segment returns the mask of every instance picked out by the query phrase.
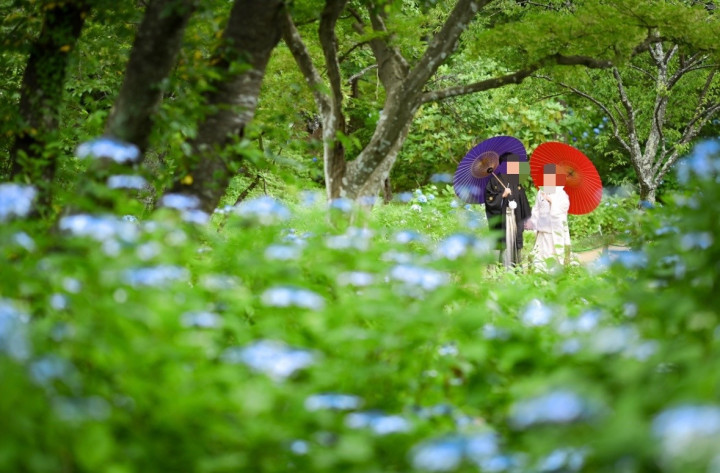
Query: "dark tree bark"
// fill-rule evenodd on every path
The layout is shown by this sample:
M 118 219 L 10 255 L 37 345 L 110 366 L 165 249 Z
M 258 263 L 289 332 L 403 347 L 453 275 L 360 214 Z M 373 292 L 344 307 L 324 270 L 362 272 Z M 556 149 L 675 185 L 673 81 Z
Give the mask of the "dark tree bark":
M 198 196 L 202 209 L 209 212 L 213 211 L 226 190 L 240 157 L 223 158 L 218 151 L 236 137 L 243 135 L 244 128 L 253 118 L 257 105 L 261 85 L 269 58 L 281 35 L 280 20 L 285 5 L 282 0 L 235 0 L 228 23 L 223 35 L 223 47 L 216 53 L 214 61 L 223 78 L 212 82 L 212 91 L 205 96 L 205 103 L 210 111 L 199 125 L 197 137 L 192 141 L 193 159 L 187 165 L 186 174 L 179 177 L 172 191 Z M 185 179 L 189 175 L 193 179 Z
M 10 153 L 11 179 L 37 184 L 39 188 L 41 205 L 48 205 L 51 199 L 50 186 L 54 178 L 57 165 L 57 156 L 47 151 L 45 147 L 50 135 L 57 130 L 60 106 L 62 98 L 69 55 L 74 48 L 80 35 L 89 7 L 85 1 L 68 1 L 49 4 L 45 11 L 41 33 L 37 40 L 32 46 L 22 81 L 19 111 L 25 125 L 16 137 Z
M 180 50 L 184 31 L 188 21 L 195 9 L 195 0 L 153 0 L 148 5 L 135 39 L 128 63 L 123 84 L 106 124 L 106 134 L 136 145 L 144 153 L 148 144 L 148 139 L 152 129 L 153 117 L 161 101 L 163 91 L 161 85 L 170 74 Z

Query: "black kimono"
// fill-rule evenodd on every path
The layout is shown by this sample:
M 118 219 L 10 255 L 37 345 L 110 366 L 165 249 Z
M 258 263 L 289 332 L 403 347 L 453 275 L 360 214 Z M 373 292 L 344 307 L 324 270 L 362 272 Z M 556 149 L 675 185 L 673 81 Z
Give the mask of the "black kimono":
M 486 186 L 484 195 L 485 201 L 485 209 L 489 227 L 498 231 L 502 230 L 503 234 L 506 230 L 505 216 L 506 210 L 510 201 L 514 200 L 517 204 L 515 211 L 515 219 L 517 224 L 516 247 L 519 251 L 523 246 L 523 232 L 524 222 L 531 217 L 531 209 L 523 186 L 519 181 L 519 175 L 496 174 L 503 184 L 511 189 L 511 194 L 506 198 L 502 198 L 504 188 L 493 175 Z M 502 234 L 498 239 L 499 246 L 502 250 L 505 246 L 505 238 Z

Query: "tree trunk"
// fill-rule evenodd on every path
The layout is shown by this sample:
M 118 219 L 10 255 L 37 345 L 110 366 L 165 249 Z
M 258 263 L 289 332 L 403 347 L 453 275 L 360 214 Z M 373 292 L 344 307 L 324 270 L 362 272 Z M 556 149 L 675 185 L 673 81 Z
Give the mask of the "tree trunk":
M 383 181 L 387 178 L 406 137 L 415 114 L 420 105 L 425 84 L 455 47 L 462 31 L 476 14 L 489 1 L 459 0 L 444 25 L 429 44 L 427 49 L 416 65 L 410 70 L 397 50 L 375 40 L 372 46 L 386 93 L 384 108 L 372 138 L 356 159 L 348 163 L 341 179 L 336 179 L 326 184 L 331 197 L 346 197 L 354 199 L 367 196 L 375 198 L 382 189 Z M 377 31 L 385 31 L 381 16 L 372 16 L 372 26 Z M 339 181 L 342 187 L 336 191 L 335 185 Z
M 136 145 L 144 154 L 152 129 L 153 117 L 162 99 L 162 83 L 169 77 L 181 47 L 183 35 L 187 23 L 195 8 L 195 0 L 152 0 L 146 10 L 141 24 L 136 35 L 128 63 L 123 84 L 106 124 L 106 134 Z
M 407 135 L 409 131 L 415 109 L 411 109 L 413 112 L 411 116 L 397 121 L 390 120 L 390 124 L 382 125 L 378 123 L 376 133 L 370 143 L 362 151 L 356 160 L 349 164 L 346 175 L 343 181 L 343 195 L 348 198 L 357 199 L 363 197 L 375 197 L 383 190 L 384 181 L 388 178 Z M 366 162 L 379 163 L 371 169 L 360 169 L 359 164 Z M 389 147 L 384 144 L 392 142 Z
M 640 200 L 655 204 L 656 200 L 656 195 L 657 185 L 653 184 L 648 185 L 641 182 L 640 187 Z
M 19 110 L 25 126 L 17 135 L 10 153 L 11 179 L 37 184 L 39 188 L 41 207 L 49 204 L 51 200 L 50 188 L 55 175 L 58 157 L 54 152 L 46 150 L 45 146 L 58 127 L 58 120 L 69 56 L 76 44 L 81 32 L 89 7 L 85 1 L 68 1 L 49 4 L 45 11 L 42 29 L 39 37 L 32 47 L 23 77 Z
M 284 9 L 284 2 L 280 0 L 235 0 L 228 24 L 223 35 L 223 45 L 216 54 L 215 62 L 223 77 L 212 82 L 212 91 L 205 96 L 205 103 L 210 111 L 199 125 L 197 137 L 192 142 L 193 160 L 186 164 L 185 175 L 178 176 L 172 191 L 197 196 L 200 200 L 202 209 L 209 212 L 214 210 L 225 192 L 234 173 L 234 169 L 241 160 L 240 156 L 225 157 L 220 154 L 223 147 L 237 137 L 243 137 L 244 128 L 253 118 L 257 105 L 261 85 L 269 58 L 281 35 L 281 15 Z M 248 67 L 237 67 L 245 63 Z

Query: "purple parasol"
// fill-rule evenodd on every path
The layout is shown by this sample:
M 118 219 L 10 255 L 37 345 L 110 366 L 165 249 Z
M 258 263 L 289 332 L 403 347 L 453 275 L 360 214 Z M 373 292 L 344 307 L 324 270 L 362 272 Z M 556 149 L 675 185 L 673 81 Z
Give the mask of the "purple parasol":
M 460 162 L 455 173 L 453 182 L 455 193 L 459 198 L 468 203 L 484 203 L 484 196 L 485 188 L 494 173 L 506 173 L 506 164 L 499 159 L 504 153 L 513 153 L 519 156 L 521 161 L 527 161 L 527 153 L 522 143 L 516 138 L 509 136 L 496 136 L 483 141 L 470 150 Z

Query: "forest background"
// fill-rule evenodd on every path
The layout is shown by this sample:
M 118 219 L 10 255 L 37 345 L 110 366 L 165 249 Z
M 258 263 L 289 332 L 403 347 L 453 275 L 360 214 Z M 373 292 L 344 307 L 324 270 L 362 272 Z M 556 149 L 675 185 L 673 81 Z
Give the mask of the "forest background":
M 7 471 L 236 471 L 241 468 L 265 471 L 465 471 L 717 471 L 720 460 L 714 448 L 720 437 L 717 288 L 717 143 L 719 99 L 716 1 L 516 1 L 512 0 L 404 1 L 51 1 L 1 0 L 0 93 L 0 370 L 4 392 L 0 405 L 6 435 L 0 441 L 0 466 Z M 588 267 L 575 265 L 545 274 L 496 272 L 482 208 L 458 203 L 448 182 L 460 158 L 479 140 L 501 134 L 517 136 L 530 152 L 543 141 L 562 141 L 581 148 L 597 166 L 608 193 L 596 212 L 570 220 L 575 249 L 621 241 L 633 250 Z

